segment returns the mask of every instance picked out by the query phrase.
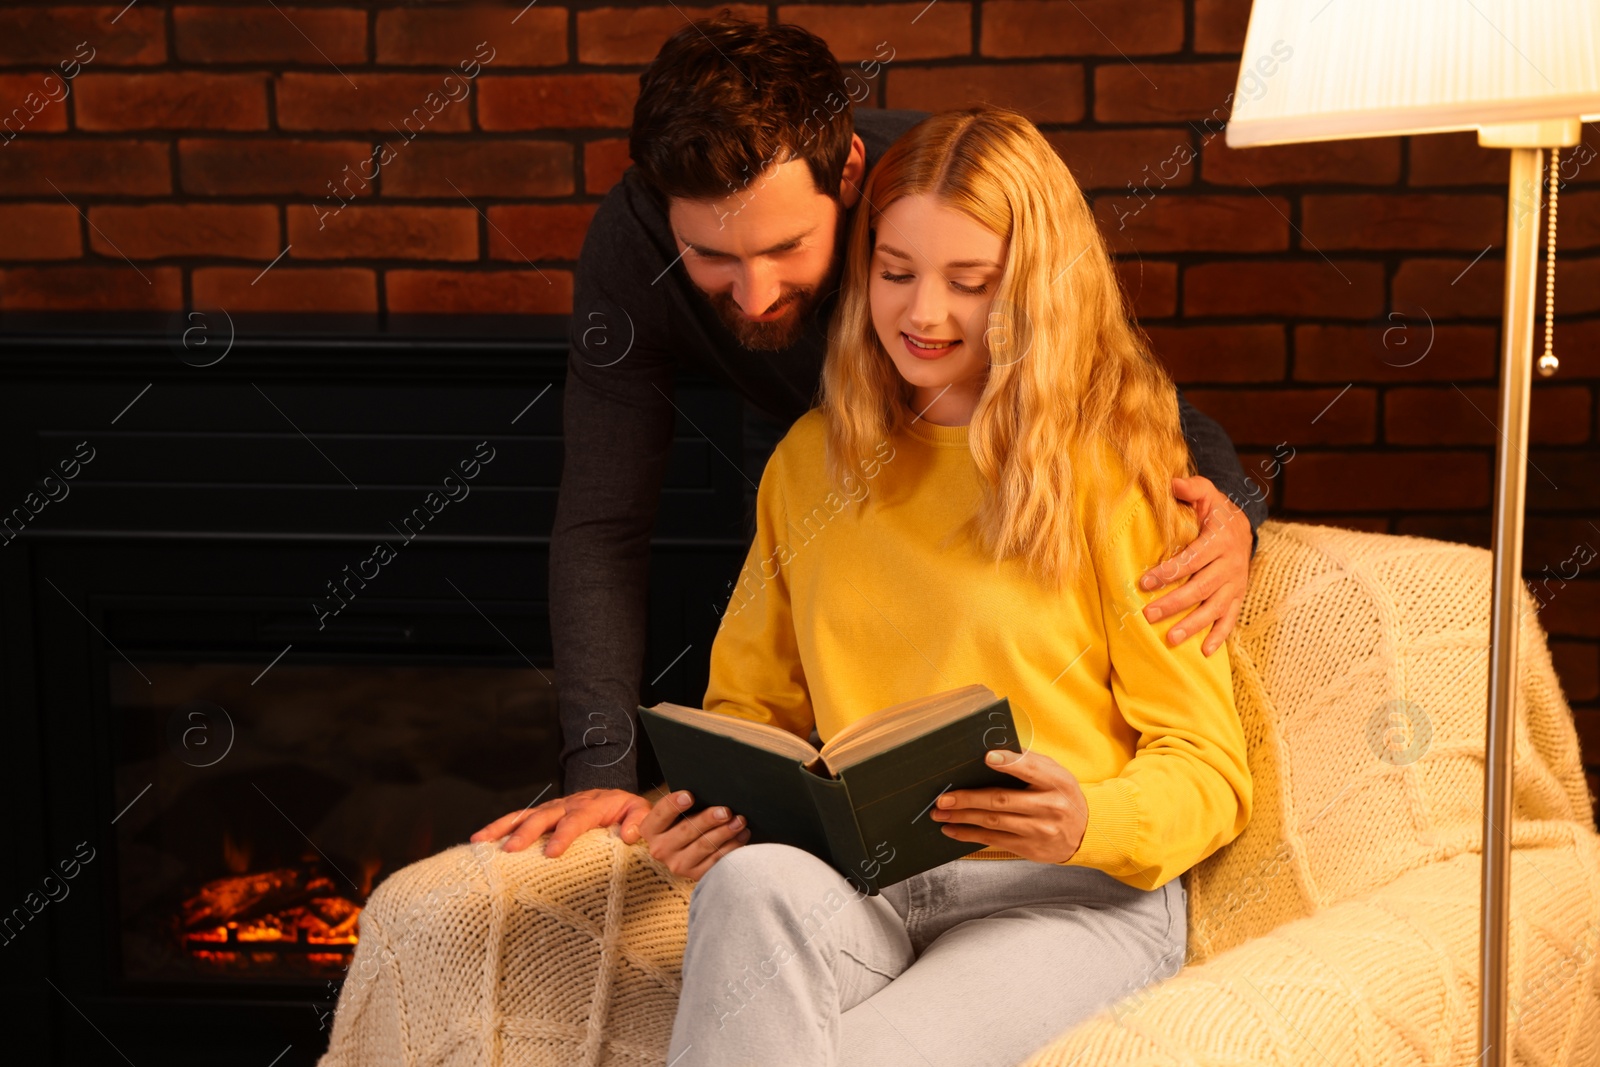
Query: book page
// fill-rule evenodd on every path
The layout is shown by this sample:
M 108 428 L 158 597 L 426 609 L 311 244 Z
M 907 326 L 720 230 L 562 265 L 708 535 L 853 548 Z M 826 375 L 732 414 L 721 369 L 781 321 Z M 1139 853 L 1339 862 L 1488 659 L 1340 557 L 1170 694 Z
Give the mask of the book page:
M 821 748 L 820 753 L 829 770 L 836 774 L 849 766 L 891 749 L 908 740 L 930 732 L 998 699 L 987 686 L 975 684 L 914 699 L 879 710 L 843 728 Z
M 818 750 L 807 741 L 779 727 L 738 716 L 718 713 L 665 702 L 653 705 L 650 709 L 681 722 L 746 743 L 770 752 L 791 757 L 803 763 L 810 763 L 818 758 Z

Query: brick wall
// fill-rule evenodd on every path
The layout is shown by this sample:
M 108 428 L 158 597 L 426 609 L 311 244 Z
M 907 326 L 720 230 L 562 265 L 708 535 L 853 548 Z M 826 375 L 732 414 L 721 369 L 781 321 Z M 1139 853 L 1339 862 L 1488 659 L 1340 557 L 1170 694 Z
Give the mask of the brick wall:
M 671 31 L 714 8 L 591 4 L 166 4 L 140 0 L 125 7 L 14 3 L 0 12 L 0 313 L 101 308 L 560 314 L 570 310 L 571 270 L 594 206 L 627 164 L 625 135 L 639 70 Z M 982 0 L 875 4 L 732 5 L 742 15 L 801 23 L 826 38 L 844 65 L 894 51 L 874 82 L 868 105 L 935 110 L 982 100 L 1013 106 L 1037 121 L 1089 191 L 1156 348 L 1195 403 L 1226 425 L 1280 517 L 1488 544 L 1507 159 L 1464 134 L 1230 151 L 1221 133 L 1240 60 L 1248 4 L 1242 0 Z M 1600 357 L 1600 128 L 1563 161 L 1556 345 L 1563 371 L 1533 388 L 1526 558 L 1561 675 L 1585 736 L 1585 761 L 1600 772 L 1600 479 L 1595 399 Z M 1293 43 L 1251 59 L 1267 92 L 1278 64 L 1293 63 Z

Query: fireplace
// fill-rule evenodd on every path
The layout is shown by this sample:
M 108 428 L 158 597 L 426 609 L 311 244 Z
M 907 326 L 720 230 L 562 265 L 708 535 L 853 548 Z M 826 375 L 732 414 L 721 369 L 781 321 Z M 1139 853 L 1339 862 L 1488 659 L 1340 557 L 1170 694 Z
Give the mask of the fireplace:
M 17 330 L 0 334 L 1 509 L 54 485 L 56 494 L 0 545 L 0 695 L 10 744 L 0 748 L 15 842 L 0 854 L 8 895 L 0 913 L 12 1041 L 39 1064 L 312 1064 L 326 1047 L 330 1012 L 355 944 L 361 907 L 374 886 L 403 865 L 461 841 L 491 818 L 559 792 L 557 694 L 547 611 L 548 536 L 559 479 L 565 348 L 559 319 L 501 324 L 502 334 L 463 338 L 459 324 L 408 323 L 403 333 L 243 328 L 226 358 L 201 368 L 174 346 L 170 330 Z M 742 407 L 733 393 L 684 375 L 674 395 L 681 417 L 654 539 L 643 700 L 699 701 L 719 603 L 744 554 L 745 475 L 727 458 L 741 455 Z M 448 505 L 407 522 L 433 490 L 454 493 Z M 660 774 L 642 736 L 638 761 L 647 788 Z
M 114 790 L 129 806 L 117 825 L 119 943 L 122 977 L 131 984 L 206 981 L 250 983 L 318 982 L 342 978 L 357 939 L 357 919 L 374 882 L 542 795 L 560 795 L 554 669 L 429 663 L 416 660 L 277 665 L 253 681 L 261 665 L 234 660 L 109 663 L 109 712 L 115 736 Z

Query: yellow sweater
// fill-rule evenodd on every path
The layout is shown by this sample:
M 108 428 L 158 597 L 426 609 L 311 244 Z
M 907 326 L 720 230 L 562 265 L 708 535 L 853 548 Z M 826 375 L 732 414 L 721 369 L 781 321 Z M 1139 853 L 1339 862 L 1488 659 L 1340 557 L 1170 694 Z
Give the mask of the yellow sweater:
M 1238 837 L 1250 816 L 1251 783 L 1225 646 L 1207 658 L 1194 638 L 1173 649 L 1164 642 L 1174 615 L 1150 624 L 1141 609 L 1163 592 L 1138 589 L 1138 576 L 1168 555 L 1146 496 L 1108 455 L 1107 471 L 1079 494 L 1080 523 L 1094 506 L 1114 507 L 1108 546 L 1090 553 L 1094 566 L 1063 594 L 1050 594 L 1015 561 L 998 564 L 950 536 L 976 508 L 981 485 L 967 445 L 967 427 L 917 422 L 881 443 L 859 478 L 839 491 L 826 480 L 823 413 L 816 408 L 796 421 L 768 461 L 757 497 L 757 532 L 713 643 L 705 709 L 768 722 L 807 738 L 814 724 L 824 743 L 844 726 L 884 706 L 967 684 L 982 683 L 1011 702 L 1022 745 L 1057 761 L 1078 779 L 1088 803 L 1087 831 L 1068 865 L 1093 866 L 1134 887 L 1153 890 Z M 1014 853 L 988 848 L 968 858 L 1015 859 Z

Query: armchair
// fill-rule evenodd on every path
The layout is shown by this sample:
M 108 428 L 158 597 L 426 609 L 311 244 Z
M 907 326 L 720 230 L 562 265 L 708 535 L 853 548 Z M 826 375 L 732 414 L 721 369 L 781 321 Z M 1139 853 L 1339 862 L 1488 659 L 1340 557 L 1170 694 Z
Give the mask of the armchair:
M 1476 1056 L 1478 919 L 1491 554 L 1483 549 L 1428 539 L 1273 521 L 1262 525 L 1249 594 L 1229 645 L 1237 705 L 1249 745 L 1256 806 L 1241 837 L 1188 872 L 1189 956 L 1179 974 L 1143 988 L 1059 1036 L 1019 1067 L 1196 1064 L 1466 1064 Z M 457 846 L 392 874 L 371 895 L 321 1067 L 560 1065 L 564 1067 L 661 1067 L 671 1033 L 692 882 L 673 876 L 638 846 L 596 829 L 555 860 L 535 848 L 507 854 L 491 843 Z M 1600 845 L 1575 733 L 1531 595 L 1524 589 L 1515 751 L 1510 995 L 1514 1062 L 1544 1066 L 1600 1063 Z

